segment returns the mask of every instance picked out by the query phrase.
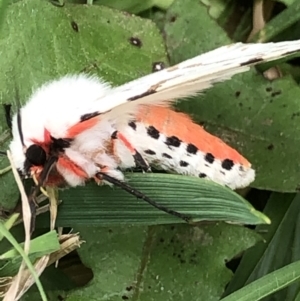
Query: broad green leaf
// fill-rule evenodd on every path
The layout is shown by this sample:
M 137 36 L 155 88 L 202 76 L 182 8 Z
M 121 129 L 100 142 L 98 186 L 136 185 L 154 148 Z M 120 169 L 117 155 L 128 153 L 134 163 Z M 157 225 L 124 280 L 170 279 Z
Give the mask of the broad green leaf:
M 225 221 L 243 224 L 249 224 L 270 223 L 269 218 L 255 210 L 251 205 L 240 196 L 231 190 L 208 180 L 180 175 L 156 174 L 127 173 L 126 177 L 129 185 L 146 195 L 159 204 L 192 217 L 194 222 L 199 221 Z M 60 192 L 59 197 L 63 202 L 59 207 L 57 225 L 66 227 L 71 226 L 76 224 L 101 226 L 125 224 L 146 225 L 174 223 L 183 223 L 182 219 L 173 216 L 155 208 L 144 201 L 137 199 L 120 188 L 100 187 L 94 184 L 90 184 L 85 187 L 78 187 L 74 189 L 65 190 Z M 47 218 L 49 214 L 41 216 L 38 220 L 38 226 L 46 226 L 50 223 Z
M 300 259 L 299 221 L 300 203 L 300 199 L 299 195 L 274 193 L 269 200 L 264 212 L 272 218 L 272 224 L 267 229 L 263 226 L 258 226 L 256 230 L 263 235 L 265 242 L 259 244 L 254 248 L 246 251 L 233 279 L 227 288 L 226 295 L 262 277 L 275 270 Z M 275 294 L 263 300 L 267 301 L 294 300 L 299 291 L 299 283 L 297 283 Z
M 179 108 L 191 114 L 197 122 L 201 122 L 209 132 L 215 134 L 240 151 L 245 157 L 249 159 L 257 173 L 256 181 L 252 183 L 254 187 L 279 191 L 295 192 L 300 184 L 300 162 L 296 161 L 298 147 L 300 147 L 299 132 L 299 117 L 300 105 L 298 99 L 300 89 L 291 77 L 287 77 L 271 82 L 253 70 L 244 74 L 238 75 L 224 83 L 218 84 L 196 100 L 187 101 L 180 103 Z M 177 14 L 178 18 L 172 23 L 167 23 L 165 27 L 166 39 L 172 64 L 181 61 L 230 42 L 223 30 L 217 26 L 206 14 L 206 7 L 191 1 L 176 1 L 171 7 L 167 14 Z M 192 17 L 195 13 L 199 18 Z
M 0 86 L 2 103 L 9 102 L 15 98 L 15 92 L 17 88 L 23 104 L 32 91 L 46 81 L 70 73 L 77 73 L 81 71 L 102 75 L 104 79 L 115 84 L 119 84 L 152 72 L 152 62 L 165 60 L 165 53 L 163 48 L 162 39 L 155 25 L 150 21 L 127 15 L 119 11 L 97 6 L 67 4 L 63 7 L 57 7 L 46 1 L 32 0 L 27 0 L 14 3 L 9 7 L 5 23 L 2 27 L 0 33 L 0 45 L 2 53 L 0 65 L 2 72 Z M 139 38 L 143 44 L 140 48 L 133 45 L 129 41 L 131 37 Z
M 232 272 L 225 267 L 225 262 L 240 252 L 256 243 L 258 239 L 258 235 L 248 229 L 237 226 L 222 224 L 192 227 L 187 225 L 144 227 L 114 227 L 108 228 L 86 227 L 79 227 L 75 228 L 86 242 L 78 251 L 83 262 L 93 269 L 94 278 L 88 286 L 73 292 L 68 295 L 67 301 L 104 300 L 108 301 L 121 300 L 141 300 L 145 301 L 152 300 L 205 300 L 209 301 L 218 300 L 231 276 Z
M 266 297 L 292 284 L 292 283 L 299 282 L 300 278 L 300 261 L 298 261 L 288 265 L 269 274 L 251 283 L 234 293 L 220 300 L 223 301 L 256 301 L 261 300 Z M 286 299 L 278 299 L 281 300 L 294 300 L 288 298 Z M 274 300 L 273 298 L 269 300 Z

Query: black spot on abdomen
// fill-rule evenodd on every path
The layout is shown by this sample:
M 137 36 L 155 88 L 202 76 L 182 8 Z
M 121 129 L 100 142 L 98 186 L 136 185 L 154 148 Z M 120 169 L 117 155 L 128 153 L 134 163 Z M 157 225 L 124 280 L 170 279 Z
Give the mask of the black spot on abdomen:
M 163 152 L 162 156 L 169 159 L 172 159 L 172 156 L 168 155 L 170 154 L 164 153 Z
M 160 135 L 159 131 L 154 127 L 153 126 L 149 126 L 147 129 L 147 134 L 151 137 L 155 139 L 158 139 Z
M 187 147 L 187 149 L 186 149 L 189 154 L 196 154 L 198 150 L 198 148 L 193 144 L 188 144 Z
M 190 164 L 188 162 L 181 160 L 179 164 L 180 164 L 181 167 L 186 167 Z
M 156 153 L 156 152 L 150 149 L 148 149 L 143 152 L 150 155 L 155 155 Z
M 167 137 L 165 143 L 166 145 L 170 146 L 179 147 L 181 143 L 181 140 L 179 139 L 175 136 L 170 136 L 172 137 Z
M 211 153 L 207 153 L 204 158 L 205 160 L 206 161 L 211 164 L 214 162 L 215 158 Z
M 222 165 L 221 165 L 223 169 L 230 170 L 231 170 L 234 165 L 234 162 L 233 161 L 229 159 L 225 159 L 222 163 Z

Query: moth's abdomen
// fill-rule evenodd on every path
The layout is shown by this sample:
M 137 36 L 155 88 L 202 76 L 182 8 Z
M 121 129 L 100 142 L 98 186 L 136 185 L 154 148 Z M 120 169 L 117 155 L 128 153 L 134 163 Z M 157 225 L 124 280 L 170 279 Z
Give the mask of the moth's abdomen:
M 250 164 L 246 159 L 235 150 L 226 144 L 221 140 L 205 131 L 202 127 L 193 122 L 186 114 L 176 112 L 169 108 L 152 106 L 142 106 L 136 117 L 136 121 L 131 123 L 120 130 L 137 150 L 147 161 L 151 165 L 164 170 L 176 173 L 190 175 L 209 179 L 216 182 L 234 189 L 245 187 L 249 185 L 254 179 L 255 173 Z M 126 150 L 119 142 L 116 146 L 116 153 L 121 162 L 121 167 L 128 167 L 134 164 L 129 160 L 130 156 L 126 155 Z

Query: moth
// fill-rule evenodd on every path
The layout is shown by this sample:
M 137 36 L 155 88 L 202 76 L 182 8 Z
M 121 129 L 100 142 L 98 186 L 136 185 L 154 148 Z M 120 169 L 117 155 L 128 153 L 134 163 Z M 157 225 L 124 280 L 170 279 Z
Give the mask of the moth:
M 186 114 L 174 111 L 171 106 L 177 99 L 191 97 L 209 88 L 216 83 L 230 79 L 235 74 L 247 71 L 251 65 L 280 58 L 300 51 L 300 41 L 287 42 L 260 44 L 245 44 L 239 43 L 225 46 L 185 61 L 179 64 L 148 75 L 120 86 L 113 87 L 99 78 L 84 74 L 68 75 L 44 84 L 32 94 L 28 101 L 14 116 L 12 122 L 13 139 L 9 147 L 14 163 L 22 175 L 35 177 L 41 186 L 72 186 L 83 185 L 88 179 L 94 179 L 99 183 L 126 183 L 122 170 L 138 166 L 147 172 L 152 166 L 169 172 L 205 178 L 234 189 L 248 186 L 255 179 L 255 173 L 247 159 L 221 140 L 205 131 L 201 126 L 195 123 Z

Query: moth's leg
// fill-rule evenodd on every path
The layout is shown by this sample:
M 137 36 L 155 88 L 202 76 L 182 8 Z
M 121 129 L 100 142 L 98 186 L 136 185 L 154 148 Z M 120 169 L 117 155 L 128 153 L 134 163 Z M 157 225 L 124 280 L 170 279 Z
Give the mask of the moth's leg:
M 142 156 L 134 147 L 126 138 L 123 134 L 118 131 L 116 131 L 112 134 L 111 138 L 114 140 L 118 139 L 119 140 L 120 140 L 129 151 L 134 159 L 136 166 L 138 166 L 142 168 L 142 170 L 146 172 L 151 171 L 150 167 L 148 163 Z
M 109 175 L 105 170 L 106 169 L 102 169 L 102 171 L 96 174 L 95 177 L 102 181 L 112 184 L 120 188 L 139 199 L 140 199 L 148 203 L 154 207 L 169 214 L 182 219 L 188 223 L 192 221 L 192 217 L 188 215 L 175 211 L 164 206 L 159 204 L 153 200 L 148 197 L 144 194 L 126 183 L 115 178 Z

